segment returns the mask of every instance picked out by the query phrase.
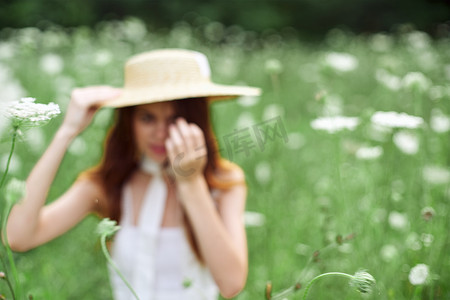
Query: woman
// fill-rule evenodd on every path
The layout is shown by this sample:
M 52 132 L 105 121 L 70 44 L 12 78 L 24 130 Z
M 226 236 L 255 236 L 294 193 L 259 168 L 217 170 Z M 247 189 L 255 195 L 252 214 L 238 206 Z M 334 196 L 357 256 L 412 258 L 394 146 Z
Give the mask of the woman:
M 125 86 L 123 90 L 105 86 L 93 86 L 74 90 L 64 121 L 50 145 L 27 179 L 26 197 L 12 209 L 7 226 L 8 240 L 15 251 L 26 251 L 49 241 L 67 231 L 90 213 L 117 220 L 121 226 L 111 246 L 112 256 L 141 299 L 216 299 L 219 291 L 226 298 L 235 296 L 245 285 L 248 265 L 246 237 L 242 217 L 245 205 L 246 189 L 244 174 L 238 166 L 220 158 L 209 119 L 208 104 L 211 100 L 246 95 L 259 95 L 259 90 L 255 88 L 217 85 L 211 82 L 208 61 L 204 55 L 193 51 L 169 49 L 148 52 L 132 57 L 125 65 Z M 63 157 L 72 140 L 88 126 L 96 111 L 101 106 L 116 107 L 116 120 L 106 140 L 103 158 L 99 165 L 83 173 L 67 192 L 49 205 L 45 205 L 46 196 Z M 133 299 L 132 295 L 115 273 L 110 272 L 112 289 L 116 299 Z

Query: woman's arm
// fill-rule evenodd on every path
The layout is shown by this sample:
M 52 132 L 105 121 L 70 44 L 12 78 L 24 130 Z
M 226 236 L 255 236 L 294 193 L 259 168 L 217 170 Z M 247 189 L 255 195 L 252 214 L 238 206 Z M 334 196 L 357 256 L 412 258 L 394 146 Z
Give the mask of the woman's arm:
M 206 162 L 206 150 L 203 132 L 197 125 L 188 123 L 181 118 L 169 128 L 170 135 L 166 142 L 166 146 L 175 176 L 178 192 L 185 210 L 191 223 L 202 254 L 223 296 L 229 298 L 234 296 L 241 291 L 245 284 L 248 270 L 247 246 L 243 215 L 247 191 L 245 185 L 238 185 L 228 190 L 221 196 L 219 213 L 215 207 L 207 186 L 203 173 Z M 243 171 L 234 173 L 231 179 L 239 181 L 244 181 Z
M 94 202 L 99 193 L 99 187 L 88 180 L 77 181 L 62 197 L 47 207 L 44 207 L 49 189 L 68 147 L 74 138 L 87 127 L 94 115 L 99 103 L 105 100 L 118 95 L 118 90 L 109 87 L 101 86 L 97 87 L 90 87 L 74 90 L 65 119 L 48 148 L 33 169 L 26 182 L 26 193 L 23 199 L 13 207 L 7 225 L 7 233 L 8 241 L 12 249 L 18 251 L 25 251 L 48 241 L 65 232 L 82 219 L 84 215 L 94 208 Z
M 208 267 L 218 286 L 222 295 L 226 298 L 231 298 L 240 292 L 245 285 L 248 270 L 247 243 L 245 229 L 243 221 L 243 216 L 247 191 L 245 185 L 238 185 L 222 193 L 219 204 L 219 212 L 216 208 L 210 194 L 205 180 L 203 176 L 192 178 L 190 181 L 183 181 L 178 184 L 178 190 L 184 207 L 191 223 L 202 254 Z M 242 180 L 242 175 L 235 175 L 237 180 Z

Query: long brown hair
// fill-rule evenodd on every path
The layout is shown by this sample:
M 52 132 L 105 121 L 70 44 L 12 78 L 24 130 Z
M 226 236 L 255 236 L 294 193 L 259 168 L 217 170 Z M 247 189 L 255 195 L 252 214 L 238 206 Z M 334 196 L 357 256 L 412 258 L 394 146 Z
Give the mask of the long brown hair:
M 124 107 L 116 110 L 115 121 L 107 136 L 104 146 L 104 153 L 101 162 L 96 166 L 83 173 L 83 176 L 86 176 L 94 180 L 103 188 L 106 199 L 107 207 L 99 207 L 99 214 L 103 217 L 107 217 L 120 223 L 121 209 L 121 198 L 123 186 L 138 167 L 139 157 L 134 137 L 132 123 L 135 107 Z M 230 171 L 240 167 L 222 158 L 219 153 L 217 141 L 212 128 L 209 110 L 209 101 L 204 98 L 191 98 L 189 99 L 174 100 L 176 114 L 185 118 L 188 123 L 195 123 L 201 128 L 204 134 L 207 148 L 207 162 L 204 171 L 204 175 L 209 188 L 227 189 L 236 184 L 245 184 L 245 182 L 232 180 L 225 180 L 216 175 L 218 170 Z M 187 215 L 183 211 L 183 223 L 188 240 L 198 260 L 203 263 L 202 255 L 199 250 L 198 244 L 195 238 L 192 226 Z

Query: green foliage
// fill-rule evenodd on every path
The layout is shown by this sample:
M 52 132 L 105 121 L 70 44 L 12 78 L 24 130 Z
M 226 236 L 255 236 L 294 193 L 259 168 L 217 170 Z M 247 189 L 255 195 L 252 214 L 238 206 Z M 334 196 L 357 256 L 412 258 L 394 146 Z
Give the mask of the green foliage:
M 248 189 L 247 210 L 265 215 L 264 225 L 248 227 L 249 275 L 246 288 L 236 299 L 263 299 L 267 280 L 272 280 L 274 293 L 298 282 L 303 285 L 320 273 L 338 271 L 352 274 L 359 269 L 366 269 L 378 282 L 369 299 L 445 299 L 450 298 L 449 215 L 450 184 L 448 179 L 450 147 L 447 128 L 437 126 L 436 116 L 441 116 L 444 124 L 450 114 L 449 67 L 449 40 L 434 40 L 419 32 L 400 32 L 394 35 L 359 36 L 332 29 L 321 44 L 309 44 L 275 33 L 261 37 L 238 28 L 209 23 L 191 26 L 183 22 L 166 31 L 147 31 L 144 24 L 135 18 L 120 22 L 100 23 L 94 31 L 83 26 L 67 30 L 55 26 L 45 31 L 31 28 L 1 32 L 0 50 L 1 100 L 13 100 L 26 95 L 57 102 L 65 112 L 72 87 L 98 84 L 123 85 L 122 69 L 124 61 L 133 54 L 157 48 L 179 47 L 203 51 L 210 59 L 214 82 L 258 86 L 264 90 L 260 99 L 243 99 L 216 103 L 212 108 L 214 127 L 223 155 L 241 165 L 246 174 Z M 92 215 L 64 236 L 27 253 L 15 255 L 23 289 L 33 294 L 36 299 L 111 299 L 106 265 L 95 231 L 98 220 Z M 105 109 L 96 116 L 91 126 L 71 145 L 49 194 L 49 202 L 53 201 L 67 189 L 81 171 L 97 163 L 102 151 L 102 143 L 113 112 Z M 17 142 L 10 170 L 12 177 L 25 178 L 46 147 L 62 119 L 58 117 L 45 127 L 30 129 Z M 426 126 L 415 129 L 382 130 L 373 127 L 370 117 L 377 111 L 394 111 L 422 117 Z M 361 299 L 360 295 L 348 287 L 348 280 L 319 280 L 308 295 L 308 299 Z M 333 134 L 312 129 L 311 122 L 318 117 L 334 115 L 359 117 L 360 123 L 353 131 L 345 130 Z M 280 116 L 278 126 L 287 132 L 288 141 L 278 136 L 267 140 L 262 149 L 257 142 L 253 125 L 273 119 Z M 244 130 L 251 136 L 254 146 L 248 154 L 229 149 L 228 139 L 235 129 Z M 429 266 L 431 280 L 425 285 L 416 287 L 407 279 L 411 268 L 421 263 Z M 4 155 L 9 153 L 11 137 L 8 121 L 0 120 L 0 143 L 2 170 L 5 164 Z M 421 72 L 431 83 L 424 89 L 409 89 L 402 81 L 410 72 Z M 357 152 L 363 147 L 380 147 L 382 154 L 377 158 L 362 160 Z M 408 154 L 398 141 L 404 135 L 413 136 L 412 140 L 418 142 L 418 150 Z M 330 61 L 330 53 L 346 53 L 358 61 L 356 65 Z M 265 67 L 268 61 L 278 61 L 276 70 Z M 0 281 L 1 294 L 7 288 Z
M 76 1 L 50 0 L 32 0 L 0 1 L 0 28 L 11 27 L 15 28 L 20 27 L 34 26 L 45 27 L 50 22 L 68 27 L 84 25 L 93 26 L 101 21 L 121 19 L 131 15 L 142 19 L 150 26 L 170 28 L 173 24 L 182 20 L 195 25 L 206 20 L 213 20 L 229 26 L 236 25 L 246 29 L 261 32 L 269 30 L 280 30 L 284 28 L 295 28 L 302 36 L 319 37 L 331 28 L 341 26 L 356 32 L 372 32 L 390 30 L 399 24 L 406 23 L 414 24 L 417 28 L 437 34 L 448 34 L 448 29 L 445 25 L 437 26 L 448 21 L 449 13 L 446 0 L 427 1 L 423 0 L 399 0 L 395 1 L 383 0 L 345 0 L 325 1 L 303 0 L 260 0 L 256 1 L 218 0 L 203 1 L 199 0 L 172 1 L 156 0 L 80 0 Z

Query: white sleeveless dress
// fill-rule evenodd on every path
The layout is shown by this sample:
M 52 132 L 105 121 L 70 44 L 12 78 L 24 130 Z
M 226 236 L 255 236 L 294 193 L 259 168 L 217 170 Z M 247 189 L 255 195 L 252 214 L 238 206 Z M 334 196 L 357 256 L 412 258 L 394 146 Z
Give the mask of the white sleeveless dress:
M 162 178 L 157 176 L 151 180 L 141 208 L 137 226 L 133 225 L 132 204 L 132 194 L 129 185 L 124 186 L 122 198 L 122 214 L 120 224 L 121 228 L 115 236 L 111 251 L 112 258 L 141 300 L 216 300 L 218 296 L 218 289 L 208 269 L 199 263 L 189 245 L 183 229 L 179 227 L 161 227 L 162 216 L 165 208 L 166 188 L 161 186 Z M 109 271 L 114 300 L 128 300 L 137 299 L 111 267 Z M 212 190 L 214 198 L 218 190 Z

